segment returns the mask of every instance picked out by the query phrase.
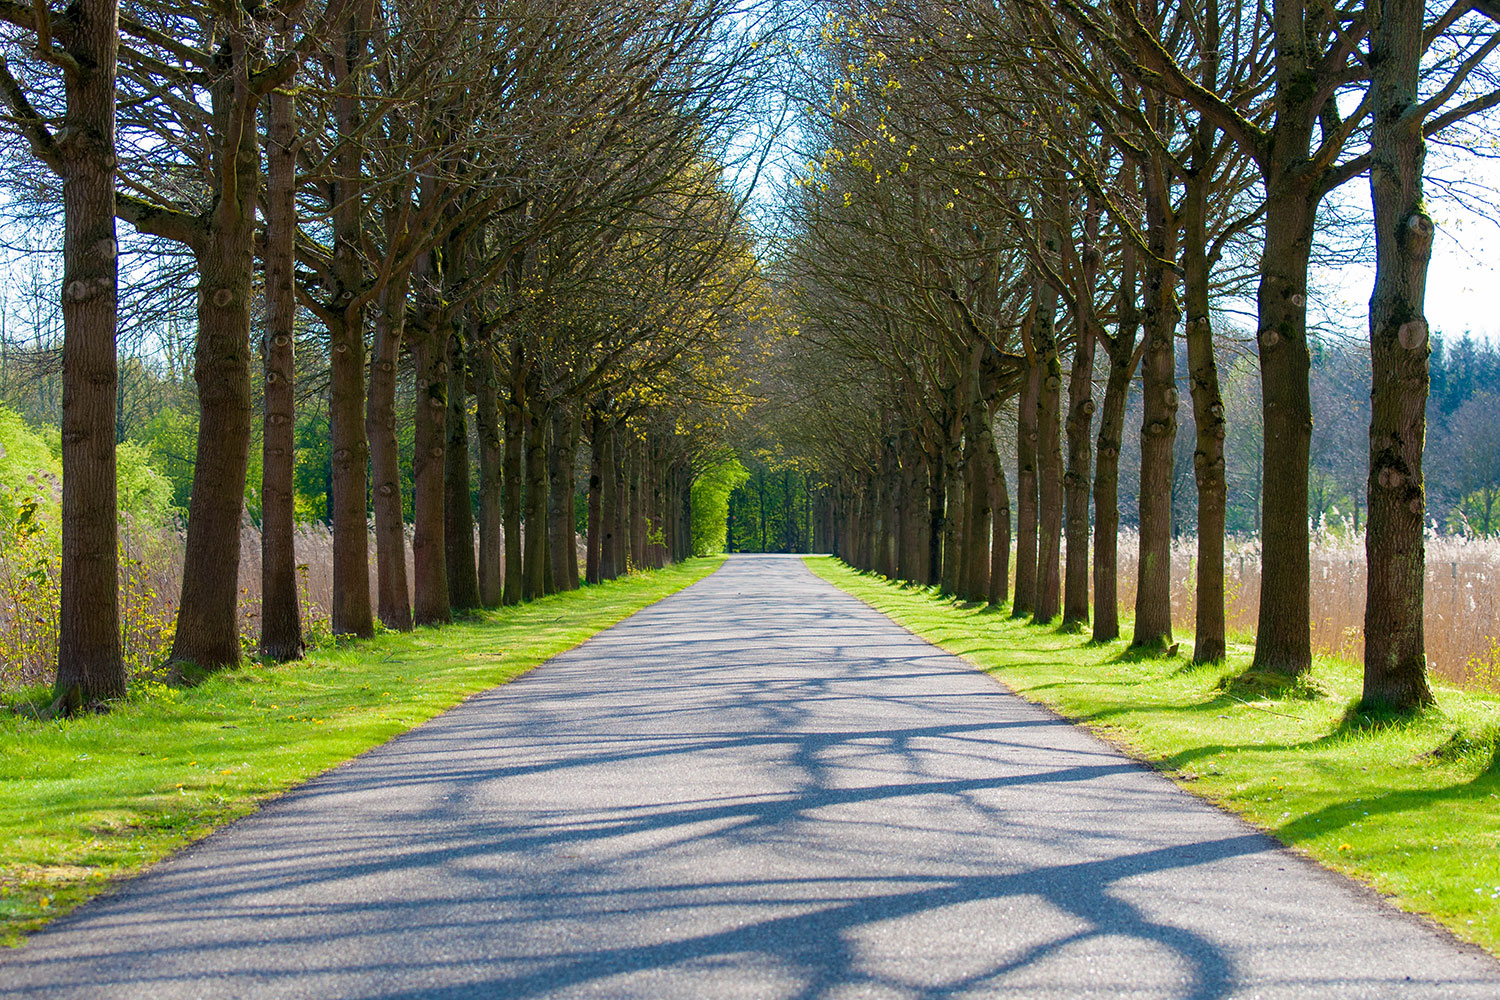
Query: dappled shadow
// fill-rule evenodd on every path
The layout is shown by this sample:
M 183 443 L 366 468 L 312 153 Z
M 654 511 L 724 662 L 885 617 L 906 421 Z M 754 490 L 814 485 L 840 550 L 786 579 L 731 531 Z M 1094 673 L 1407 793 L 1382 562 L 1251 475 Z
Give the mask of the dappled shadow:
M 1352 895 L 1260 836 L 1054 716 L 1009 696 L 997 685 L 784 560 L 735 557 L 722 571 L 513 683 L 485 694 L 304 787 L 110 896 L 80 909 L 0 963 L 6 997 L 76 996 L 615 997 L 907 997 L 1119 995 L 1192 998 L 1375 993 L 1399 980 L 1406 996 L 1485 996 L 1499 981 L 1492 966 L 1433 961 L 1434 936 L 1397 914 L 1356 907 Z

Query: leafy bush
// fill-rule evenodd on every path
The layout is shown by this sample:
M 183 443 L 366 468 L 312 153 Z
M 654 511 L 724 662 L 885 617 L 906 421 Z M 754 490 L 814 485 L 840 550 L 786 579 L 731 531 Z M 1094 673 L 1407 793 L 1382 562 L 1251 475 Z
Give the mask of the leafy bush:
M 748 480 L 749 474 L 737 457 L 725 456 L 714 462 L 694 480 L 691 490 L 692 530 L 692 547 L 694 556 L 714 555 L 723 552 L 726 544 L 727 520 L 729 497 L 735 489 Z

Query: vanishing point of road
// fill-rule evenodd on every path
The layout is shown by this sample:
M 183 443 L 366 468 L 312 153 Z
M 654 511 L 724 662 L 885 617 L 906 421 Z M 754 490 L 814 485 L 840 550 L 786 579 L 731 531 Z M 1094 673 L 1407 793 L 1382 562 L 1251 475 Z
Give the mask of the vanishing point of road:
M 784 557 L 735 557 L 713 575 L 542 666 L 319 778 L 64 918 L 0 960 L 0 994 L 7 998 L 610 998 L 616 1000 L 920 998 L 1500 998 L 1500 964 L 1337 875 L 1330 874 L 909 633 Z

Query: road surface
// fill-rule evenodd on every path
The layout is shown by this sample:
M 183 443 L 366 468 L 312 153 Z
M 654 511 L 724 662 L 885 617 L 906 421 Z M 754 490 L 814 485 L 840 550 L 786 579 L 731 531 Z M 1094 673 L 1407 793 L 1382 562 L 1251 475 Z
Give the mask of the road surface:
M 1144 998 L 1500 998 L 1500 964 L 1312 864 L 898 627 L 785 557 L 734 557 L 718 573 L 538 668 L 325 775 L 56 923 L 22 949 L 0 955 L 0 994 L 8 998 L 573 998 L 660 1000 L 719 998 L 1137 997 Z

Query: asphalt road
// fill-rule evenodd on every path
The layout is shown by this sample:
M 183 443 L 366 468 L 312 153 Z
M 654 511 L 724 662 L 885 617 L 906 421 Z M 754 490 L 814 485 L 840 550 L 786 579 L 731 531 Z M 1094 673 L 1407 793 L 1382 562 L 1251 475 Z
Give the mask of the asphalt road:
M 1500 964 L 1309 863 L 906 632 L 784 557 L 736 557 L 716 574 L 541 667 L 320 778 L 58 922 L 21 950 L 0 955 L 3 997 L 548 998 L 843 998 L 1010 997 L 1500 998 Z

